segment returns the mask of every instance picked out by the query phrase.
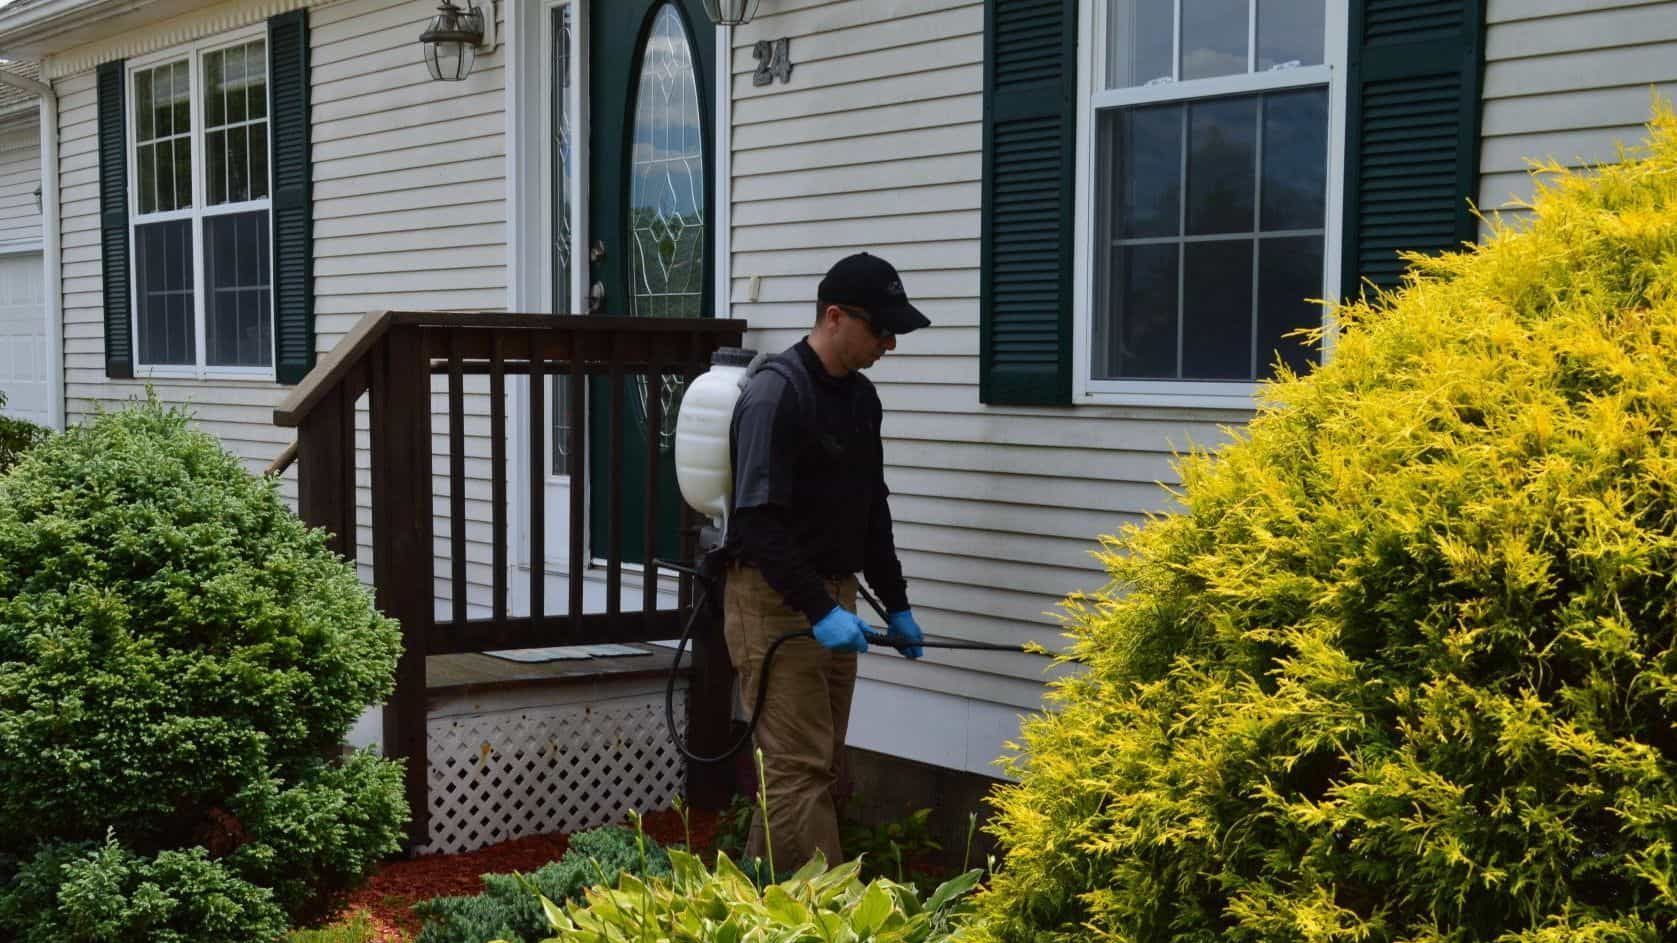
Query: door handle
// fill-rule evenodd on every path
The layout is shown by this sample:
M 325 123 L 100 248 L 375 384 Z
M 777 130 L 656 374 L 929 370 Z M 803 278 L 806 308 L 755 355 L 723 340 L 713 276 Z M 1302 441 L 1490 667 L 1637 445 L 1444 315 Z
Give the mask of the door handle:
M 606 291 L 603 281 L 596 279 L 590 283 L 588 299 L 588 314 L 603 314 Z M 594 240 L 589 250 L 590 268 L 600 263 L 607 255 L 604 243 L 599 240 Z

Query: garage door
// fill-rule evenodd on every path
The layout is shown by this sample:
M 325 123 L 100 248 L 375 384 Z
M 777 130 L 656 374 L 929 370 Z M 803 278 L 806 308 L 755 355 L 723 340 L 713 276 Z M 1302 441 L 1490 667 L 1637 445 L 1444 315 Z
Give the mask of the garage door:
M 44 303 L 42 257 L 39 252 L 0 255 L 0 390 L 6 394 L 7 404 L 2 410 L 7 414 L 45 425 L 49 423 L 50 381 L 46 339 L 46 312 Z

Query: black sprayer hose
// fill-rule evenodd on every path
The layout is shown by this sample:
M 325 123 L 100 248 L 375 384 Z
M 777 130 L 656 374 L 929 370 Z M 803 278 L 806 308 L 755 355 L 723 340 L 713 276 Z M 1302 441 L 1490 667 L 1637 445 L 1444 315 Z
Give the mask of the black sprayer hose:
M 664 709 L 667 728 L 672 741 L 682 755 L 691 761 L 703 764 L 721 763 L 733 757 L 751 741 L 764 706 L 772 662 L 781 645 L 793 639 L 813 637 L 813 630 L 789 632 L 774 639 L 764 654 L 753 708 L 746 728 L 738 739 L 721 753 L 709 756 L 694 753 L 678 730 L 674 714 L 674 698 L 680 663 L 698 617 L 710 600 L 715 582 L 696 568 L 654 558 L 654 565 L 693 577 L 697 588 L 692 611 L 683 628 L 667 680 Z M 869 645 L 883 645 L 902 649 L 913 647 L 1022 653 L 1027 650 L 1024 646 L 974 642 L 953 642 L 915 641 L 879 633 L 864 633 Z M 888 617 L 878 600 L 858 583 L 858 592 L 888 622 Z

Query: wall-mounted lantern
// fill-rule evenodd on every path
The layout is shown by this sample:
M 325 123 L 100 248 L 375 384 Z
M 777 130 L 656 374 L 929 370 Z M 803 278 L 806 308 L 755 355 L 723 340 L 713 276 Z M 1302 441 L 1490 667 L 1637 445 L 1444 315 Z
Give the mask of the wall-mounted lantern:
M 442 81 L 462 81 L 471 73 L 479 47 L 493 49 L 494 9 L 471 5 L 471 0 L 464 0 L 469 5 L 463 10 L 450 0 L 444 0 L 438 12 L 420 38 L 427 67 L 432 77 Z
M 760 0 L 702 0 L 708 18 L 716 25 L 735 26 L 747 24 L 755 16 Z

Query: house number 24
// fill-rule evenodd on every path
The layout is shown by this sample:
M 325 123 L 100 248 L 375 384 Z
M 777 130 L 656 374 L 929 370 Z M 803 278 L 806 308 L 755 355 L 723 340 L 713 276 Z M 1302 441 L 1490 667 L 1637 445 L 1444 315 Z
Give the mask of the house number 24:
M 789 38 L 757 41 L 754 45 L 753 56 L 758 62 L 753 78 L 753 85 L 758 86 L 767 86 L 777 79 L 784 83 L 788 83 L 794 66 L 789 55 Z

